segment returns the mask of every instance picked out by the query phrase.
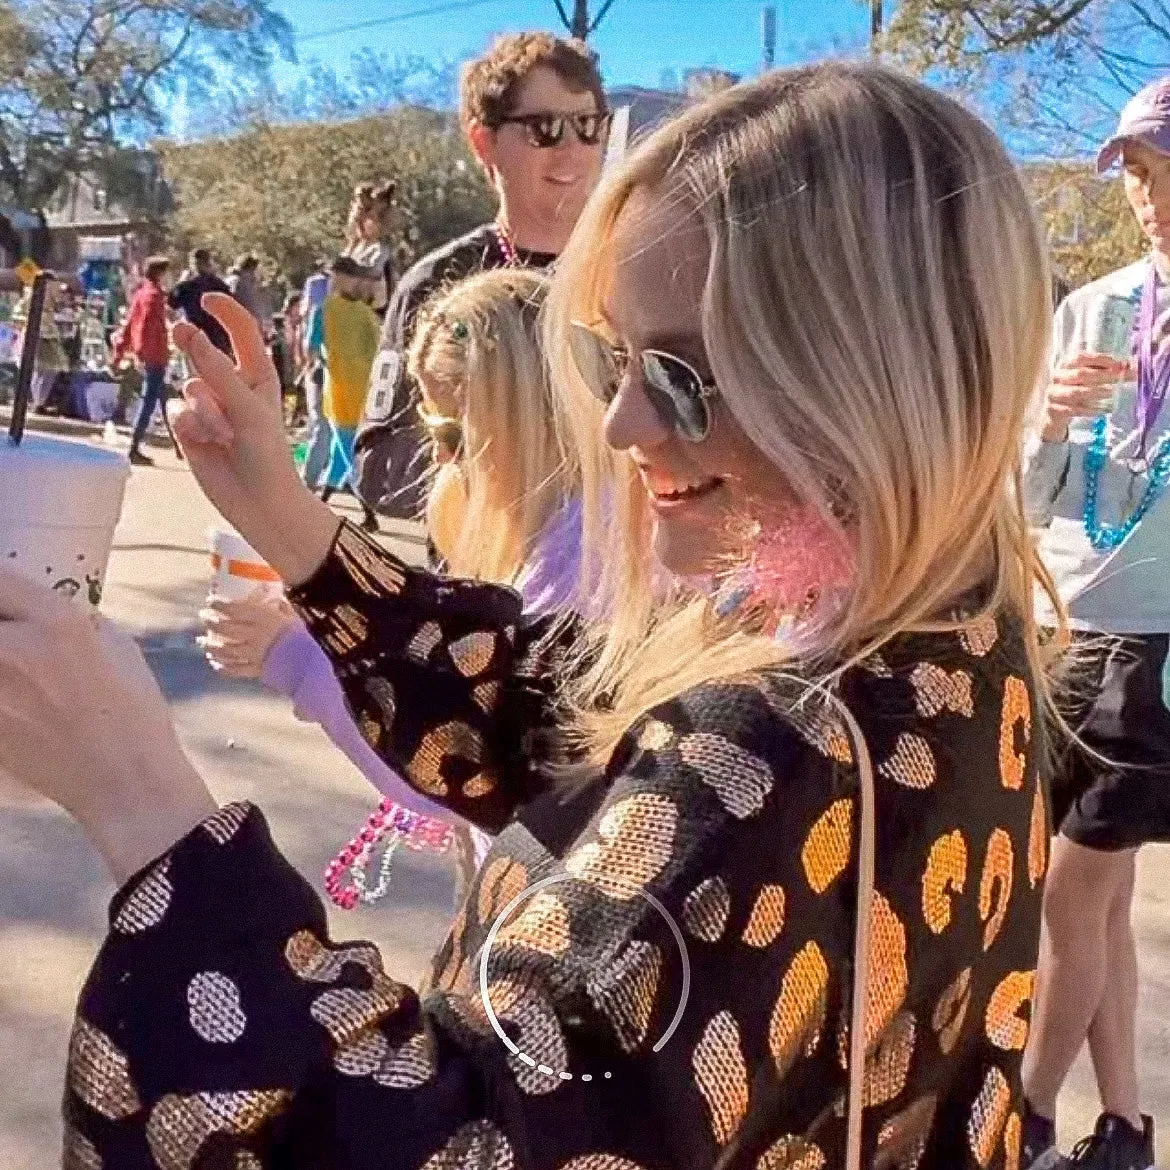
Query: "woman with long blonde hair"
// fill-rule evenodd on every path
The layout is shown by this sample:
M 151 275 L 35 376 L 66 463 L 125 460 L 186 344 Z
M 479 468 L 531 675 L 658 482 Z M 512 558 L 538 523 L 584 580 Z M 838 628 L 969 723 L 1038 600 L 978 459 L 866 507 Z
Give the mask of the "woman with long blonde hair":
M 615 471 L 582 449 L 587 542 L 601 575 L 590 597 L 613 619 L 565 663 L 549 652 L 548 623 L 527 621 L 510 590 L 413 571 L 300 491 L 271 412 L 254 329 L 232 304 L 215 304 L 242 359 L 239 371 L 191 329 L 177 330 L 199 373 L 177 427 L 204 490 L 292 585 L 291 597 L 328 653 L 369 738 L 420 789 L 500 833 L 442 956 L 434 991 L 424 1000 L 386 976 L 372 947 L 330 943 L 318 908 L 269 841 L 261 813 L 245 804 L 218 810 L 150 707 L 157 770 L 116 768 L 87 689 L 102 672 L 76 622 L 30 587 L 2 577 L 0 665 L 20 676 L 1 696 L 24 728 L 73 727 L 70 756 L 44 765 L 46 736 L 0 737 L 0 764 L 77 811 L 122 882 L 165 850 L 115 901 L 111 937 L 82 998 L 69 1075 L 70 1140 L 89 1157 L 138 1144 L 276 1166 L 324 1158 L 351 1165 L 629 1170 L 669 1167 L 1015 1168 L 1021 1141 L 1020 1055 L 1027 1035 L 1049 827 L 1037 772 L 1045 684 L 1031 610 L 1036 565 L 1019 497 L 1021 433 L 1044 363 L 1050 305 L 1045 251 L 1026 193 L 993 132 L 950 99 L 875 65 L 835 63 L 775 74 L 710 99 L 648 138 L 593 199 L 553 279 L 549 349 L 578 434 L 603 424 Z M 58 710 L 26 677 L 11 646 L 35 643 L 72 686 Z M 654 578 L 665 567 L 681 582 L 672 601 Z M 141 788 L 169 794 L 139 817 Z M 102 710 L 125 719 L 112 684 Z
M 580 546 L 580 480 L 577 460 L 564 448 L 562 406 L 547 377 L 537 318 L 548 288 L 547 275 L 531 270 L 497 270 L 469 277 L 438 294 L 423 310 L 408 357 L 410 373 L 421 389 L 423 418 L 432 435 L 437 473 L 429 486 L 426 529 L 451 575 L 516 586 L 530 615 L 569 607 L 576 592 Z M 447 828 L 442 806 L 412 788 L 373 751 L 356 726 L 328 659 L 284 598 L 257 597 L 233 601 L 210 599 L 202 615 L 208 627 L 203 644 L 212 666 L 231 677 L 257 679 L 292 701 L 299 719 L 317 723 L 385 798 L 375 817 L 399 837 L 421 847 L 452 847 L 457 855 L 456 903 L 460 904 L 492 840 L 457 817 Z M 333 899 L 347 908 L 378 900 L 388 889 L 390 869 L 376 842 L 358 835 L 328 867 L 325 886 Z
M 549 284 L 546 274 L 526 269 L 502 269 L 474 275 L 438 295 L 423 309 L 408 355 L 408 370 L 420 389 L 422 419 L 433 440 L 435 473 L 426 507 L 426 528 L 449 574 L 519 586 L 530 609 L 547 610 L 568 602 L 576 586 L 580 533 L 580 475 L 576 452 L 566 447 L 564 410 L 546 375 L 537 319 Z

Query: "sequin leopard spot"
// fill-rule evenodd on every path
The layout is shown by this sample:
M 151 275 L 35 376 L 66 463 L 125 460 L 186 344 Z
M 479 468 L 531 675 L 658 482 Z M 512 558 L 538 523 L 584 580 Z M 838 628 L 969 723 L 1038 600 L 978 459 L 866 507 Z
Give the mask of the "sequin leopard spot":
M 507 1059 L 515 1080 L 521 1090 L 530 1095 L 547 1095 L 560 1087 L 568 1070 L 568 1048 L 559 1020 L 549 1003 L 519 980 L 508 977 L 490 982 L 487 997 L 493 1011 L 513 1039 L 520 1053 L 509 1052 Z
M 813 1053 L 819 1041 L 826 1014 L 829 973 L 824 955 L 817 943 L 809 941 L 794 957 L 782 980 L 780 992 L 772 1013 L 769 1030 L 769 1048 L 779 1075 L 785 1076 L 799 1055 Z
M 397 710 L 397 700 L 393 685 L 387 680 L 380 677 L 371 677 L 366 680 L 365 687 L 367 693 L 375 702 L 382 715 L 382 726 L 388 733 L 393 727 Z
M 721 938 L 726 927 L 731 905 L 730 893 L 724 880 L 718 876 L 707 879 L 688 895 L 683 906 L 683 924 L 691 936 L 703 942 L 714 943 Z
M 341 568 L 360 590 L 370 596 L 394 596 L 400 592 L 405 582 L 405 573 L 398 563 L 372 541 L 347 525 L 340 530 L 334 546 L 334 553 Z
M 742 937 L 747 945 L 761 949 L 770 946 L 781 933 L 785 921 L 786 903 L 784 889 L 778 885 L 764 885 L 758 894 Z
M 502 683 L 498 680 L 490 680 L 477 684 L 472 691 L 472 697 L 477 706 L 486 713 L 492 712 L 498 704 L 502 690 Z
M 777 1140 L 761 1155 L 756 1164 L 756 1170 L 824 1170 L 826 1163 L 825 1155 L 817 1145 L 802 1137 L 791 1135 L 785 1135 Z
M 875 1048 L 867 1059 L 864 1086 L 864 1104 L 867 1109 L 893 1101 L 905 1088 L 915 1047 L 916 1022 L 912 1013 L 904 1011 L 899 1013 L 878 1040 Z
M 244 1136 L 254 1133 L 272 1118 L 284 1112 L 293 1094 L 284 1089 L 263 1091 L 203 1092 L 188 1096 L 165 1095 L 152 1110 L 146 1126 L 146 1141 L 160 1170 L 192 1170 L 213 1134 Z
M 566 872 L 599 889 L 609 897 L 621 901 L 627 901 L 637 896 L 645 885 L 659 876 L 672 856 L 679 811 L 673 801 L 659 794 L 639 793 L 625 798 L 609 808 L 601 820 L 598 831 L 599 840 L 585 844 L 572 853 L 565 862 Z
M 67 1125 L 64 1134 L 62 1160 L 62 1170 L 103 1170 L 103 1161 L 99 1153 L 89 1140 L 76 1128 Z
M 919 1099 L 887 1121 L 879 1132 L 876 1151 L 872 1166 L 874 1170 L 916 1170 L 920 1163 L 932 1128 L 937 1107 L 937 1096 L 928 1095 Z
M 333 629 L 325 636 L 330 638 L 336 650 L 342 654 L 349 653 L 359 648 L 366 641 L 369 631 L 368 621 L 358 610 L 347 604 L 342 604 L 330 610 L 328 619 Z
M 156 864 L 141 880 L 123 904 L 112 924 L 114 932 L 130 935 L 139 933 L 157 926 L 163 919 L 170 905 L 173 894 L 173 887 L 169 878 L 171 860 L 169 854 Z
M 462 722 L 453 721 L 435 727 L 425 734 L 407 767 L 410 777 L 418 788 L 428 795 L 444 797 L 448 792 L 447 770 L 453 765 L 463 770 L 468 778 L 479 773 L 483 749 L 482 739 L 474 729 Z
M 438 1072 L 431 1038 L 425 1032 L 417 1032 L 400 1045 L 391 1047 L 372 1075 L 373 1081 L 388 1088 L 406 1090 L 417 1088 L 429 1082 Z
M 542 890 L 522 907 L 518 916 L 497 934 L 496 945 L 502 947 L 515 947 L 544 954 L 556 958 L 566 953 L 571 946 L 570 915 L 563 902 L 554 894 Z
M 963 627 L 959 631 L 960 641 L 964 649 L 972 656 L 982 658 L 987 656 L 998 642 L 998 630 L 995 616 L 989 613 Z
M 374 1026 L 370 1026 L 355 1035 L 335 1050 L 333 1060 L 334 1068 L 344 1076 L 355 1077 L 363 1077 L 372 1076 L 381 1065 L 389 1049 L 389 1043 L 384 1035 Z
M 1009 1114 L 1011 1102 L 1011 1090 L 1005 1077 L 998 1067 L 989 1068 L 980 1092 L 973 1105 L 967 1128 L 968 1143 L 976 1162 L 983 1168 L 990 1164 L 998 1146 Z
M 916 789 L 925 789 L 932 786 L 936 779 L 936 764 L 933 752 L 928 742 L 922 737 L 913 733 L 901 733 L 896 741 L 894 751 L 879 767 L 879 774 L 905 787 Z
M 1041 787 L 1037 783 L 1033 801 L 1029 833 L 1028 868 L 1030 888 L 1035 889 L 1038 883 L 1044 878 L 1047 871 L 1049 830 L 1047 809 Z
M 383 974 L 371 978 L 371 987 L 367 989 L 344 987 L 330 988 L 321 992 L 310 1004 L 310 1014 L 331 1036 L 335 1044 L 343 1045 L 372 1024 L 395 1011 L 401 1004 L 403 989 Z
M 659 752 L 669 747 L 674 737 L 674 730 L 663 721 L 651 718 L 647 720 L 639 733 L 637 741 L 640 748 L 645 751 Z
M 980 886 L 979 905 L 980 919 L 986 924 L 984 934 L 984 950 L 990 949 L 1001 929 L 1007 913 L 1012 890 L 1014 857 L 1011 839 L 1007 832 L 1000 827 L 992 831 L 989 841 Z
M 376 751 L 380 750 L 383 739 L 384 725 L 368 712 L 362 711 L 357 720 L 358 726 L 364 740 Z
M 702 782 L 713 789 L 726 810 L 738 819 L 745 819 L 759 813 L 773 786 L 773 775 L 766 762 L 721 735 L 706 733 L 692 733 L 679 740 L 678 749 L 682 760 L 698 774 Z
M 1004 1170 L 1020 1170 L 1022 1146 L 1022 1128 L 1020 1116 L 1013 1112 L 1009 1117 L 1004 1129 L 1004 1143 L 1005 1153 Z
M 619 1046 L 627 1053 L 635 1052 L 646 1040 L 657 1000 L 663 966 L 662 952 L 656 945 L 642 940 L 635 940 L 627 944 L 615 960 L 589 977 L 586 983 L 586 990 L 591 1000 L 613 1028 Z
M 749 1077 L 738 1024 L 730 1012 L 722 1011 L 709 1022 L 694 1051 L 692 1063 L 695 1082 L 708 1107 L 712 1131 L 716 1145 L 725 1146 L 734 1135 L 747 1113 L 749 1102 Z
M 870 965 L 866 1012 L 866 1047 L 871 1047 L 903 1005 L 909 985 L 905 927 L 883 895 L 875 892 L 871 912 Z
M 465 1124 L 447 1142 L 442 1149 L 428 1160 L 420 1170 L 515 1170 L 515 1157 L 511 1146 L 501 1130 L 486 1119 Z
M 421 664 L 426 664 L 431 655 L 442 641 L 442 631 L 437 622 L 430 620 L 422 624 L 407 644 L 405 651 L 407 658 Z
M 476 905 L 479 922 L 486 927 L 493 925 L 496 919 L 530 883 L 526 867 L 514 859 L 504 856 L 491 858 L 483 871 L 479 886 Z
M 922 904 L 925 921 L 934 934 L 940 934 L 949 926 L 952 916 L 951 889 L 960 894 L 965 890 L 968 859 L 966 844 L 961 832 L 956 829 L 935 841 L 931 848 L 922 880 Z
M 200 828 L 218 844 L 222 846 L 229 844 L 249 816 L 249 806 L 241 803 L 227 805 L 201 823 Z
M 1023 680 L 1014 676 L 1007 676 L 1004 689 L 999 742 L 999 762 L 1001 782 L 1008 790 L 1020 790 L 1023 786 L 1026 768 L 1026 757 L 1022 749 L 1028 744 L 1031 734 L 1031 705 L 1027 688 Z
M 258 1157 L 249 1151 L 245 1150 L 237 1150 L 234 1155 L 233 1170 L 264 1170 L 263 1166 Z
M 940 1049 L 944 1055 L 949 1055 L 954 1048 L 963 1029 L 971 998 L 971 968 L 965 968 L 941 995 L 932 1015 L 932 1025 L 937 1035 Z
M 1000 982 L 992 994 L 987 1006 L 985 1022 L 987 1039 L 997 1047 L 1006 1051 L 1023 1051 L 1029 1032 L 1029 1023 L 1020 1016 L 1021 1010 L 1032 1000 L 1035 978 L 1035 972 L 1012 972 Z
M 248 1019 L 241 1006 L 239 988 L 231 978 L 221 972 L 209 971 L 197 974 L 188 982 L 187 997 L 189 1020 L 192 1028 L 199 1037 L 209 1043 L 233 1043 L 243 1036 Z
M 640 1165 L 625 1158 L 616 1155 L 604 1154 L 591 1154 L 577 1157 L 563 1164 L 558 1170 L 644 1170 Z
M 448 652 L 459 673 L 467 678 L 474 678 L 484 673 L 490 665 L 496 651 L 496 635 L 486 631 L 476 631 L 450 643 Z
M 137 1091 L 130 1078 L 127 1058 L 108 1036 L 79 1016 L 75 1023 L 70 1043 L 67 1074 L 69 1087 L 77 1097 L 91 1109 L 112 1121 L 118 1121 L 130 1116 L 142 1107 Z
M 496 788 L 496 781 L 486 773 L 481 772 L 464 782 L 462 786 L 462 794 L 471 799 L 479 799 L 493 792 Z
M 818 894 L 823 894 L 833 882 L 848 866 L 851 854 L 853 801 L 849 798 L 836 801 L 824 812 L 811 829 L 802 848 L 801 857 L 805 874 L 811 888 Z
M 929 718 L 948 711 L 970 718 L 974 716 L 971 675 L 963 670 L 948 672 L 933 663 L 920 663 L 911 674 L 911 682 L 914 688 L 917 710 L 922 717 Z
M 291 970 L 301 979 L 308 982 L 329 983 L 337 981 L 346 963 L 354 963 L 366 970 L 372 979 L 383 975 L 380 952 L 371 944 L 362 942 L 327 946 L 309 930 L 301 930 L 290 937 L 285 948 L 285 958 Z

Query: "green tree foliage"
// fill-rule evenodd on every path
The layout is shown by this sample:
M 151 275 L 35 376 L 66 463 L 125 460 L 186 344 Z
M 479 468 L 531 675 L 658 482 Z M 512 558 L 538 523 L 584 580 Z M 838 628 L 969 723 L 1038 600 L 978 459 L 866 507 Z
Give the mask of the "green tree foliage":
M 245 251 L 257 251 L 290 279 L 300 279 L 317 257 L 340 251 L 351 194 L 356 183 L 393 180 L 397 183 L 399 266 L 491 217 L 493 204 L 483 177 L 470 157 L 453 115 L 406 105 L 388 112 L 344 121 L 274 124 L 257 119 L 242 132 L 188 144 L 164 143 L 159 147 L 176 202 L 172 239 L 177 250 L 205 244 L 227 259 Z
M 1048 233 L 1054 265 L 1071 286 L 1077 287 L 1139 259 L 1146 249 L 1143 235 L 1126 199 L 1122 183 L 1117 178 L 1099 178 L 1090 164 L 1081 162 L 1029 164 L 1023 168 L 1023 176 L 1031 192 Z
M 168 103 L 180 89 L 193 101 L 213 85 L 219 70 L 228 67 L 264 74 L 277 54 L 293 58 L 291 27 L 266 0 L 0 0 L 0 198 L 31 208 L 44 206 L 67 174 L 101 168 L 116 149 L 162 127 Z

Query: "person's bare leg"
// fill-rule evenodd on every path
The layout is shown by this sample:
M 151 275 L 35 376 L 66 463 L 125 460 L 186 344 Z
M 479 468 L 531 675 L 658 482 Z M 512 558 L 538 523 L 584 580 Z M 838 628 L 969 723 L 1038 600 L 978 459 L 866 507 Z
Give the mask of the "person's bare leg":
M 1109 979 L 1106 991 L 1089 1027 L 1088 1040 L 1103 1110 L 1124 1118 L 1137 1130 L 1142 1130 L 1136 1051 L 1136 1017 L 1139 989 L 1136 944 L 1131 921 L 1131 912 L 1136 870 L 1136 850 L 1116 855 L 1126 860 L 1126 868 L 1109 913 L 1108 925 Z
M 1043 1117 L 1055 1119 L 1057 1097 L 1071 1067 L 1086 1040 L 1091 1023 L 1107 993 L 1112 995 L 1112 959 L 1108 931 L 1111 909 L 1129 871 L 1128 854 L 1091 850 L 1059 835 L 1054 839 L 1044 901 L 1044 926 L 1031 1033 L 1023 1059 L 1024 1092 L 1032 1108 Z

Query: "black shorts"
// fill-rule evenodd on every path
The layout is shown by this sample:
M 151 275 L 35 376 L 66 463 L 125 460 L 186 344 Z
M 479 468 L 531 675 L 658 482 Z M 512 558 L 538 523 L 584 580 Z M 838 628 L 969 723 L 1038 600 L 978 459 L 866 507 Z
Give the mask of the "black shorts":
M 1129 635 L 1118 639 L 1080 638 L 1081 652 L 1087 656 L 1083 668 L 1076 671 L 1065 716 L 1086 747 L 1105 758 L 1104 762 L 1074 743 L 1059 754 L 1052 783 L 1053 822 L 1064 836 L 1083 846 L 1104 851 L 1120 851 L 1153 842 L 1170 842 L 1170 713 L 1163 699 L 1163 676 L 1170 647 L 1170 634 Z

